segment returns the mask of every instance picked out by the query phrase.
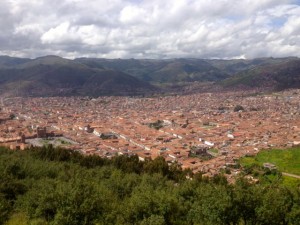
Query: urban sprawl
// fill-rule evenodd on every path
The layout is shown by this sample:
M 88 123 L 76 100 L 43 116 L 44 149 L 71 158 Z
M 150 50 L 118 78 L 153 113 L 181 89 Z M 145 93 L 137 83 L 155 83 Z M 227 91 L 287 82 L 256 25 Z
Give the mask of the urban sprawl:
M 16 98 L 1 98 L 0 124 L 1 123 L 0 145 L 15 149 L 24 149 L 31 146 L 42 146 L 53 145 L 80 152 L 87 155 L 93 154 L 108 158 L 118 155 L 138 155 L 140 160 L 162 156 L 168 163 L 177 162 L 183 169 L 189 168 L 194 172 L 200 172 L 207 176 L 212 176 L 219 173 L 223 169 L 230 168 L 234 174 L 239 172 L 235 165 L 239 158 L 248 155 L 254 155 L 262 149 L 293 147 L 300 144 L 300 90 L 290 90 L 288 91 L 269 94 L 260 94 L 249 92 L 205 93 L 179 96 L 169 96 L 145 98 L 139 97 L 100 97 L 96 98 L 84 97 Z

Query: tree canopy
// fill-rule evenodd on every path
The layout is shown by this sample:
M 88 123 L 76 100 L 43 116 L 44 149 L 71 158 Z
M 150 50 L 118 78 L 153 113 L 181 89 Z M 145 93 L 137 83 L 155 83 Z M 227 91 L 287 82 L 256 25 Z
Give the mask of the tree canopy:
M 14 225 L 12 224 L 67 225 L 71 224 L 82 225 L 93 224 L 97 225 L 110 224 L 164 225 L 191 224 L 195 225 L 212 224 L 236 225 L 247 224 L 255 225 L 276 224 L 299 224 L 300 218 L 300 189 L 291 189 L 272 183 L 267 185 L 257 184 L 252 184 L 241 178 L 234 184 L 228 184 L 222 176 L 211 179 L 203 179 L 200 174 L 193 176 L 187 171 L 182 171 L 178 165 L 169 165 L 160 157 L 154 160 L 139 161 L 137 156 L 117 156 L 111 159 L 106 159 L 95 156 L 84 156 L 76 152 L 48 147 L 28 149 L 24 151 L 11 151 L 0 147 L 0 224 Z M 187 174 L 194 179 L 186 179 Z

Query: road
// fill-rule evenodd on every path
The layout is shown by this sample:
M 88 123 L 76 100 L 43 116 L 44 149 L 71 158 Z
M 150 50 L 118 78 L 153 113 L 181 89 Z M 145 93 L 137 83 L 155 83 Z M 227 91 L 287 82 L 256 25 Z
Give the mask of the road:
M 300 176 L 298 175 L 288 173 L 282 172 L 282 175 L 292 177 L 299 179 L 300 179 Z

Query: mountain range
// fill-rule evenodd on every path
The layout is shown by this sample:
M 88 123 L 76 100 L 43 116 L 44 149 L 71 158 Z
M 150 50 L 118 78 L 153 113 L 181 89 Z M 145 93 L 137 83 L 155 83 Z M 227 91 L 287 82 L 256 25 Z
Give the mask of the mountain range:
M 0 93 L 12 96 L 67 96 L 86 95 L 90 96 L 111 95 L 138 95 L 146 93 L 156 92 L 157 88 L 148 83 L 143 81 L 123 72 L 109 69 L 93 68 L 72 60 L 65 59 L 57 56 L 47 56 L 31 60 L 25 60 L 23 61 L 17 58 L 13 58 L 7 59 L 5 56 L 3 61 L 0 57 Z
M 150 95 L 155 93 L 172 91 L 176 93 L 176 87 L 180 93 L 180 87 L 192 86 L 196 83 L 215 85 L 224 90 L 251 88 L 262 88 L 270 90 L 281 90 L 289 88 L 300 88 L 300 59 L 295 57 L 281 58 L 260 58 L 248 60 L 240 59 L 225 60 L 217 59 L 194 59 L 190 58 L 166 59 L 159 60 L 153 59 L 113 59 L 91 58 L 78 58 L 73 60 L 62 58 L 58 56 L 46 56 L 33 59 L 4 56 L 0 56 L 0 94 L 11 96 L 71 96 L 86 95 L 90 96 L 111 95 Z

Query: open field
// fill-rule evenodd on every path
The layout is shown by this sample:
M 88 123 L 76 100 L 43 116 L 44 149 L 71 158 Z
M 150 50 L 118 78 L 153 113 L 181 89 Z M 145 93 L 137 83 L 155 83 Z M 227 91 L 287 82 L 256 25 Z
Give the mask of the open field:
M 293 148 L 285 150 L 274 149 L 270 150 L 264 150 L 257 154 L 257 156 L 253 157 L 245 157 L 240 160 L 241 165 L 243 166 L 247 166 L 253 164 L 263 165 L 263 163 L 271 163 L 277 166 L 278 169 L 282 172 L 290 173 L 293 174 L 300 175 L 300 149 L 299 147 L 297 148 Z
M 300 185 L 300 179 L 292 177 L 287 176 L 283 176 L 283 180 L 282 182 L 284 186 L 291 187 L 299 187 Z

